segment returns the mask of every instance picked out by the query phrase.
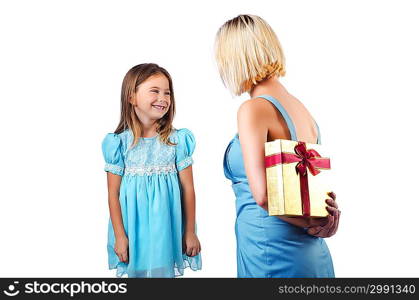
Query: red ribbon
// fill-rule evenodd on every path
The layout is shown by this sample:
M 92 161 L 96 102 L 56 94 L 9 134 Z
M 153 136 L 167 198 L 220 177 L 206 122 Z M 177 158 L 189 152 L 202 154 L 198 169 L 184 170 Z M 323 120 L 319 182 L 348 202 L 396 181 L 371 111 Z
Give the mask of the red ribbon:
M 299 162 L 296 166 L 296 173 L 300 175 L 300 190 L 304 217 L 310 216 L 310 203 L 308 181 L 308 177 L 307 168 L 314 177 L 321 172 L 319 169 L 330 169 L 330 159 L 323 157 L 314 149 L 306 149 L 306 142 L 299 142 L 294 148 L 295 153 L 281 152 L 281 153 L 265 157 L 265 166 L 266 168 L 281 164 Z

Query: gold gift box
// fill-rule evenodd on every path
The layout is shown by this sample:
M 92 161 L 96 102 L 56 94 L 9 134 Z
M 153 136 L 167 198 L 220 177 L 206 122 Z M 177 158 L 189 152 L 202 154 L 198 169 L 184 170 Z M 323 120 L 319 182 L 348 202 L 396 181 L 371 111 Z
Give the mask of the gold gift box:
M 282 161 L 266 167 L 268 202 L 268 207 L 269 215 L 282 216 L 303 216 L 303 203 L 301 195 L 300 178 L 300 174 L 296 172 L 296 167 L 299 162 L 285 162 L 281 152 L 291 156 L 296 154 L 295 148 L 297 144 L 302 142 L 278 139 L 270 142 L 265 142 L 265 159 L 271 158 L 279 153 Z M 327 193 L 332 191 L 331 186 L 331 179 L 330 162 L 323 146 L 318 144 L 303 143 L 308 151 L 313 148 L 317 153 L 321 155 L 321 159 L 326 159 L 329 163 L 329 169 L 318 167 L 316 169 L 321 172 L 314 176 L 307 167 L 308 188 L 310 203 L 310 211 L 309 216 L 313 218 L 320 217 L 324 217 L 328 215 L 325 199 L 330 198 Z

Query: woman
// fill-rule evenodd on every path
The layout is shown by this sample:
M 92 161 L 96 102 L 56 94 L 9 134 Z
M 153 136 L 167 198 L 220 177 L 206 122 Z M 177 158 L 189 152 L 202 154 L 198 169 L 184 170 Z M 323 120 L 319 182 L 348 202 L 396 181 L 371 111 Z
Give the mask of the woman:
M 237 269 L 238 277 L 334 277 L 333 262 L 324 238 L 334 235 L 338 227 L 340 212 L 336 203 L 334 193 L 328 194 L 332 199 L 326 199 L 329 215 L 325 218 L 314 220 L 299 218 L 269 216 L 267 212 L 267 192 L 264 159 L 264 143 L 277 139 L 289 139 L 312 143 L 320 143 L 320 134 L 316 123 L 302 103 L 290 94 L 277 78 L 285 75 L 285 60 L 281 46 L 271 27 L 262 18 L 252 15 L 241 15 L 226 22 L 218 31 L 215 44 L 216 59 L 222 80 L 233 94 L 238 95 L 248 92 L 251 98 L 243 103 L 238 110 L 238 134 L 230 143 L 226 151 L 224 161 L 225 176 L 230 179 L 236 196 L 236 211 Z

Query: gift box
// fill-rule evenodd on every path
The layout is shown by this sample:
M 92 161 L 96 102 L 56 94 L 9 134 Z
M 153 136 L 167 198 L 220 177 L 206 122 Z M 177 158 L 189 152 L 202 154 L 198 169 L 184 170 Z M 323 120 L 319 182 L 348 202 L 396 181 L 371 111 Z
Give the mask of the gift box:
M 323 217 L 328 216 L 325 199 L 330 198 L 327 193 L 332 191 L 331 184 L 330 158 L 324 156 L 324 146 L 317 144 L 311 144 L 298 141 L 286 140 L 280 139 L 265 143 L 265 163 L 267 180 L 268 206 L 269 215 L 284 216 Z

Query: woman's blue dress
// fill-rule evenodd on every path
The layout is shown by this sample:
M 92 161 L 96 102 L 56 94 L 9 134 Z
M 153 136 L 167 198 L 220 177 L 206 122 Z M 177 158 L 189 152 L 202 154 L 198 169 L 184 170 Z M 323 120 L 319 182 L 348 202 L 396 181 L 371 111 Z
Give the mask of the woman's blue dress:
M 318 277 L 334 277 L 334 271 L 332 259 L 328 248 L 323 238 L 315 237 L 308 234 L 306 229 L 292 225 L 274 216 L 269 216 L 267 212 L 255 202 L 251 193 L 245 171 L 239 138 L 237 134 L 227 147 L 224 159 L 224 168 L 225 176 L 232 181 L 232 185 L 236 198 L 236 221 L 235 228 L 237 247 L 237 269 L 238 277 Z M 277 108 L 284 118 L 290 131 L 292 140 L 297 140 L 295 128 L 291 119 L 279 101 L 270 96 L 264 95 L 259 97 L 268 100 Z M 320 144 L 320 133 L 316 142 Z
M 132 149 L 133 135 L 131 130 L 126 130 L 120 134 L 110 133 L 105 136 L 102 145 L 102 150 L 106 164 L 104 170 L 122 176 L 119 197 L 124 228 L 129 241 L 128 253 L 129 257 L 129 263 L 120 262 L 114 250 L 115 237 L 111 221 L 109 218 L 107 247 L 109 269 L 117 269 L 117 276 L 120 277 L 126 274 L 130 277 L 172 277 L 182 275 L 186 267 L 196 270 L 201 269 L 201 255 L 189 257 L 182 253 L 182 237 L 183 233 L 181 189 L 178 172 L 192 164 L 192 154 L 195 148 L 195 140 L 193 134 L 187 129 L 174 130 L 170 137 L 171 141 L 178 145 L 170 146 L 160 142 L 158 136 L 150 138 L 140 138 L 137 145 Z

